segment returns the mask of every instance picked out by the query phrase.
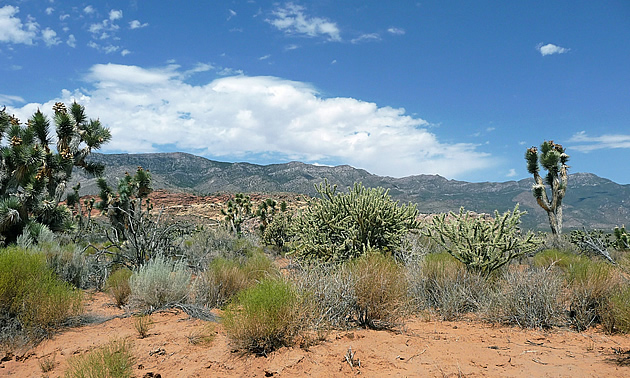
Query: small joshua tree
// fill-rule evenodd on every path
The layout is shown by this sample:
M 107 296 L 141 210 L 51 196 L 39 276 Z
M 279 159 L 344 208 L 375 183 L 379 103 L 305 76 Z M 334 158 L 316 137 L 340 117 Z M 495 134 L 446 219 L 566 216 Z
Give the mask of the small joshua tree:
M 112 137 L 109 130 L 101 125 L 98 120 L 89 120 L 85 114 L 84 107 L 75 102 L 68 108 L 62 103 L 57 103 L 53 106 L 55 127 L 57 136 L 56 151 L 51 150 L 53 140 L 49 132 L 50 121 L 39 109 L 24 125 L 18 119 L 8 114 L 5 109 L 0 110 L 0 190 L 0 238 L 6 243 L 14 243 L 20 235 L 37 240 L 39 234 L 47 229 L 54 231 L 68 230 L 72 225 L 72 215 L 67 206 L 60 204 L 66 191 L 66 186 L 75 167 L 85 170 L 88 174 L 101 175 L 104 169 L 103 165 L 89 162 L 85 160 L 93 150 L 98 149 Z
M 534 177 L 535 182 L 532 189 L 538 204 L 542 208 L 547 212 L 552 233 L 555 237 L 562 233 L 562 201 L 566 191 L 568 179 L 568 170 L 569 166 L 567 164 L 569 157 L 562 146 L 551 141 L 545 141 L 541 146 L 541 150 L 539 155 L 537 147 L 532 147 L 526 151 L 525 158 L 527 162 L 527 169 Z M 548 172 L 544 180 L 539 173 L 539 163 Z M 549 186 L 551 191 L 551 199 L 549 199 L 546 186 Z
M 131 222 L 138 222 L 143 215 L 142 208 L 143 199 L 146 203 L 146 209 L 150 210 L 150 203 L 147 197 L 153 190 L 151 186 L 151 173 L 139 166 L 136 173 L 133 177 L 128 172 L 119 182 L 117 195 L 110 188 L 104 178 L 99 178 L 97 184 L 101 190 L 99 196 L 101 201 L 96 203 L 95 207 L 105 213 L 108 217 L 112 226 L 116 231 L 120 239 L 126 239 L 125 229 L 129 228 Z
M 252 206 L 250 197 L 238 192 L 233 199 L 227 201 L 226 208 L 221 210 L 221 214 L 225 216 L 225 221 L 228 227 L 235 235 L 240 236 L 242 233 L 242 224 L 251 217 L 251 212 Z

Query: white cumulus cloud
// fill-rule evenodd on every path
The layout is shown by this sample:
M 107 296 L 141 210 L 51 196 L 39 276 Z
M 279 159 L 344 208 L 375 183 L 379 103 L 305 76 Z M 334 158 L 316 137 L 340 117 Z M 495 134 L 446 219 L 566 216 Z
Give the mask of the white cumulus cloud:
M 147 27 L 150 24 L 146 23 L 142 23 L 138 20 L 134 20 L 129 23 L 130 30 L 131 29 L 135 29 Z
M 6 5 L 0 9 L 0 42 L 19 44 L 26 44 L 28 45 L 33 44 L 33 39 L 37 36 L 38 25 L 31 19 L 28 20 L 26 24 L 23 24 L 20 18 L 16 17 L 16 14 L 19 13 L 19 8 L 14 6 Z
M 186 72 L 176 65 L 151 69 L 128 65 L 100 64 L 92 67 L 86 79 L 90 83 L 91 90 L 64 91 L 61 97 L 44 104 L 30 104 L 12 111 L 22 118 L 38 108 L 49 109 L 55 101 L 69 102 L 75 99 L 85 105 L 90 116 L 97 117 L 110 128 L 113 138 L 104 151 L 154 152 L 166 145 L 188 152 L 223 160 L 246 160 L 261 156 L 273 157 L 277 161 L 299 160 L 324 164 L 349 164 L 378 174 L 398 177 L 424 173 L 454 177 L 474 170 L 486 168 L 493 164 L 490 155 L 476 151 L 477 145 L 441 142 L 429 129 L 426 120 L 405 114 L 404 110 L 346 97 L 324 98 L 309 84 L 267 76 L 252 77 L 243 75 L 219 78 L 205 84 L 192 85 L 185 82 Z
M 51 46 L 60 44 L 61 40 L 57 37 L 57 33 L 53 30 L 49 28 L 47 28 L 42 31 L 42 38 L 44 42 L 47 46 Z
M 109 13 L 109 19 L 110 21 L 114 21 L 122 18 L 123 17 L 123 13 L 122 10 L 118 10 L 112 9 Z
M 341 41 L 340 30 L 335 23 L 323 18 L 307 16 L 304 12 L 305 7 L 291 3 L 287 3 L 284 7 L 279 7 L 273 11 L 273 17 L 265 20 L 278 29 L 290 34 L 304 34 L 313 37 L 326 35 L 330 41 Z
M 549 44 L 543 45 L 542 43 L 537 46 L 538 51 L 540 52 L 542 56 L 567 53 L 571 49 L 561 47 L 553 44 Z

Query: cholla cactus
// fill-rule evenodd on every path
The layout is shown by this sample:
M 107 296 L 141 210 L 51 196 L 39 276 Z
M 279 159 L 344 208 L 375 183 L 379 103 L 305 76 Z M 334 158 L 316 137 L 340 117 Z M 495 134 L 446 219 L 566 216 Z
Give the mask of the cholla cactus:
M 109 130 L 101 125 L 98 120 L 88 120 L 83 107 L 75 102 L 71 105 L 69 110 L 61 103 L 55 104 L 54 122 L 58 139 L 56 152 L 51 150 L 52 139 L 49 133 L 50 120 L 39 110 L 24 124 L 6 112 L 6 108 L 0 111 L 0 190 L 0 238 L 6 243 L 13 243 L 26 230 L 35 241 L 38 236 L 29 231 L 47 228 L 53 231 L 67 230 L 72 224 L 72 216 L 68 208 L 60 204 L 74 167 L 80 167 L 90 174 L 101 175 L 104 169 L 102 165 L 88 162 L 84 159 L 94 150 L 98 149 L 112 137 Z
M 527 166 L 528 172 L 534 176 L 535 183 L 532 188 L 533 194 L 536 199 L 539 206 L 547 212 L 551 229 L 553 235 L 560 235 L 562 232 L 562 200 L 565 195 L 568 181 L 568 170 L 569 166 L 567 164 L 569 157 L 562 146 L 551 141 L 545 141 L 541 146 L 541 150 L 539 155 L 537 147 L 532 147 L 526 151 L 525 158 L 527 162 Z M 539 173 L 539 160 L 541 166 L 548 172 L 544 180 Z M 547 193 L 547 186 L 549 186 L 551 193 L 551 201 Z
M 531 253 L 537 249 L 541 242 L 532 232 L 522 235 L 519 227 L 521 215 L 526 213 L 519 211 L 517 204 L 512 212 L 508 211 L 501 215 L 495 210 L 494 219 L 487 219 L 469 212 L 465 212 L 462 206 L 458 214 L 452 213 L 438 215 L 432 219 L 432 224 L 426 228 L 424 234 L 436 242 L 455 258 L 463 263 L 471 271 L 481 274 L 486 277 L 490 276 L 494 271 L 509 263 L 512 259 Z
M 409 231 L 419 227 L 417 220 L 418 211 L 413 204 L 401 205 L 390 198 L 388 190 L 381 188 L 366 188 L 361 183 L 357 183 L 345 193 L 337 193 L 337 187 L 325 182 L 315 187 L 320 196 L 310 202 L 308 207 L 292 219 L 291 232 L 294 254 L 307 259 L 340 262 L 360 256 L 370 251 L 378 251 L 395 255 Z

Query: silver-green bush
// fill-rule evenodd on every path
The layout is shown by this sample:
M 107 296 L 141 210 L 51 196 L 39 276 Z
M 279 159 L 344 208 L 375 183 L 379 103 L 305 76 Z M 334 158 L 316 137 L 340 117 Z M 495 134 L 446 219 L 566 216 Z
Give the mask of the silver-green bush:
M 184 303 L 188 295 L 188 286 L 191 279 L 191 275 L 182 261 L 173 262 L 162 256 L 157 256 L 144 265 L 138 268 L 130 278 L 129 283 L 131 290 L 131 298 L 130 302 L 137 306 L 145 308 L 160 308 L 170 304 Z

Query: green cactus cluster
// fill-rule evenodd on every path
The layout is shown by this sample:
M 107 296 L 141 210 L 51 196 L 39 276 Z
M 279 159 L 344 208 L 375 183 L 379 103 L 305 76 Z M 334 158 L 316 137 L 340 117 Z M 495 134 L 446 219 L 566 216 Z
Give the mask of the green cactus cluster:
M 566 193 L 568 178 L 568 170 L 569 166 L 567 164 L 569 157 L 562 146 L 552 141 L 544 141 L 539 152 L 537 147 L 532 147 L 527 150 L 525 156 L 528 172 L 534 176 L 535 183 L 532 188 L 533 195 L 536 199 L 539 206 L 547 212 L 551 229 L 553 235 L 560 235 L 562 232 L 562 201 Z M 540 166 L 548 172 L 544 179 L 540 175 Z M 549 187 L 551 192 L 551 198 L 550 199 L 546 188 Z
M 410 204 L 402 206 L 392 200 L 387 190 L 380 188 L 367 188 L 358 182 L 346 193 L 337 193 L 336 188 L 326 181 L 315 187 L 320 197 L 311 201 L 306 209 L 293 219 L 291 229 L 293 252 L 300 257 L 328 261 L 343 261 L 360 256 L 371 250 L 376 250 L 386 253 L 394 253 L 401 244 L 404 237 L 411 229 L 416 229 L 419 225 L 416 219 L 418 211 L 414 205 Z
M 61 203 L 66 192 L 66 186 L 75 167 L 93 175 L 101 175 L 104 169 L 102 165 L 85 161 L 92 151 L 98 149 L 111 139 L 111 134 L 98 120 L 88 119 L 83 106 L 75 102 L 68 107 L 62 103 L 56 103 L 53 107 L 54 115 L 53 119 L 57 142 L 55 150 L 51 149 L 53 138 L 50 132 L 51 122 L 39 109 L 24 123 L 6 112 L 6 108 L 0 110 L 0 237 L 4 243 L 13 243 L 21 236 L 37 241 L 38 235 L 42 232 L 67 230 L 73 227 L 72 212 Z
M 487 277 L 500 268 L 515 258 L 534 252 L 543 242 L 530 232 L 523 236 L 519 227 L 521 215 L 526 213 L 519 211 L 518 203 L 512 212 L 508 211 L 501 215 L 495 210 L 494 219 L 488 219 L 470 212 L 465 212 L 463 206 L 458 213 L 441 214 L 434 217 L 431 224 L 425 229 L 424 234 L 442 247 L 456 259 L 466 265 L 467 269 Z

